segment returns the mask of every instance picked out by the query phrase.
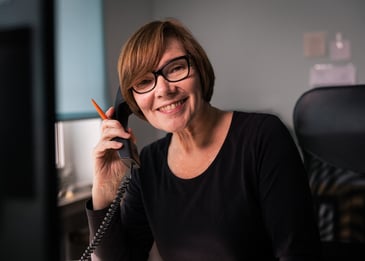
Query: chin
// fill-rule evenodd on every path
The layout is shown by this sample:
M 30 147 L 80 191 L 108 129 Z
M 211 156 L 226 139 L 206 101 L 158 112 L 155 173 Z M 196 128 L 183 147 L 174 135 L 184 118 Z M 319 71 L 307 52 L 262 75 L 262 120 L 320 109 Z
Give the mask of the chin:
M 186 127 L 186 125 L 184 125 L 180 123 L 181 124 L 176 125 L 172 124 L 171 125 L 163 124 L 158 127 L 158 129 L 162 130 L 166 132 L 172 133 L 181 131 L 185 129 Z

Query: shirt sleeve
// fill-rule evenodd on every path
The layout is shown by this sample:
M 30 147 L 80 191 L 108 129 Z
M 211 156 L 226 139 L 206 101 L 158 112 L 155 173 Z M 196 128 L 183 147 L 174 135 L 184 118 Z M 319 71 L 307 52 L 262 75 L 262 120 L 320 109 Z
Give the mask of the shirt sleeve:
M 274 115 L 265 119 L 258 131 L 257 140 L 258 145 L 256 153 L 257 157 L 257 167 L 259 178 L 259 192 L 264 220 L 273 243 L 273 249 L 276 256 L 282 261 L 318 260 L 320 243 L 319 236 L 309 185 L 304 167 L 297 148 L 286 126 Z
M 106 260 L 111 261 L 128 260 L 127 250 L 124 246 L 126 241 L 121 222 L 120 214 L 120 209 L 119 207 L 116 213 L 111 220 L 110 225 L 108 229 L 101 239 L 100 244 L 96 248 L 92 256 L 92 261 L 102 261 Z M 104 219 L 107 213 L 108 208 L 100 210 L 94 211 L 92 205 L 92 200 L 89 200 L 86 205 L 86 211 L 89 227 L 90 239 L 90 243 L 93 239 L 95 234 L 98 230 Z
M 92 255 L 92 261 L 126 261 L 131 260 L 136 261 L 143 260 L 147 260 L 153 242 L 153 238 L 146 216 L 142 201 L 138 176 L 138 171 L 135 171 L 132 175 L 126 194 L 120 206 L 113 217 L 110 226 L 104 235 L 99 246 L 97 247 Z M 86 211 L 89 227 L 91 241 L 108 211 L 108 208 L 96 211 L 93 210 L 91 199 L 86 206 Z

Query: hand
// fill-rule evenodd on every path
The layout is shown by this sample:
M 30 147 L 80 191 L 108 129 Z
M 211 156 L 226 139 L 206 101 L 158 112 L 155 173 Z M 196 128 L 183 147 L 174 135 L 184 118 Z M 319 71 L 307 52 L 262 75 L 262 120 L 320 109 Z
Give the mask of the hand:
M 103 120 L 101 127 L 101 135 L 99 140 L 93 151 L 94 171 L 92 194 L 93 204 L 93 209 L 96 210 L 107 207 L 113 200 L 116 196 L 117 190 L 121 181 L 128 169 L 119 157 L 117 150 L 121 148 L 124 144 L 111 140 L 116 137 L 120 137 L 126 139 L 132 139 L 132 142 L 135 142 L 135 138 L 130 129 L 126 132 L 120 123 L 116 120 L 110 119 L 114 113 L 114 109 L 112 106 L 106 113 L 106 115 L 109 119 Z

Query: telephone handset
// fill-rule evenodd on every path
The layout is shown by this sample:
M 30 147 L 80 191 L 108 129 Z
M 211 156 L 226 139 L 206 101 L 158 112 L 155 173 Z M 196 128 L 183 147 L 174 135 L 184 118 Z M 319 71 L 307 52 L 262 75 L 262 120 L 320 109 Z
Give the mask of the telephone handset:
M 109 207 L 107 212 L 103 220 L 94 236 L 89 245 L 85 250 L 80 259 L 80 261 L 86 261 L 90 260 L 91 255 L 99 244 L 100 244 L 103 237 L 109 227 L 112 220 L 118 208 L 123 197 L 127 187 L 130 181 L 131 177 L 127 173 L 121 182 L 119 187 L 117 191 L 117 195 Z M 120 158 L 123 162 L 130 170 L 130 174 L 132 174 L 134 168 L 139 168 L 140 162 L 137 148 L 135 144 L 129 139 L 125 139 L 117 137 L 112 140 L 116 140 L 124 144 L 118 152 Z M 126 131 L 128 127 L 128 118 L 132 113 L 128 105 L 123 98 L 121 94 L 120 88 L 118 88 L 114 104 L 115 112 L 112 118 L 118 120 L 121 124 Z
M 113 139 L 123 143 L 123 147 L 118 151 L 120 157 L 125 164 L 131 169 L 132 163 L 136 167 L 140 167 L 140 162 L 136 145 L 129 139 L 124 139 L 117 137 Z M 123 98 L 121 94 L 120 87 L 117 92 L 114 106 L 115 112 L 112 119 L 117 119 L 121 124 L 126 131 L 128 127 L 128 118 L 132 113 L 132 112 L 128 105 Z

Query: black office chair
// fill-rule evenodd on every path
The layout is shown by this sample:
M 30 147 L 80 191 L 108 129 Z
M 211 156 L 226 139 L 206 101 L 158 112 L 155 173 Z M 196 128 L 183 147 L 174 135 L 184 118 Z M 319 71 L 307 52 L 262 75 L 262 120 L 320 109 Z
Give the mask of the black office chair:
M 318 216 L 318 222 L 321 239 L 324 244 L 325 255 L 331 255 L 334 260 L 340 260 L 341 253 L 350 250 L 359 254 L 359 250 L 365 257 L 365 85 L 351 85 L 349 86 L 316 87 L 306 92 L 300 97 L 295 105 L 293 119 L 295 133 L 303 158 L 304 164 L 309 176 L 309 180 Z

